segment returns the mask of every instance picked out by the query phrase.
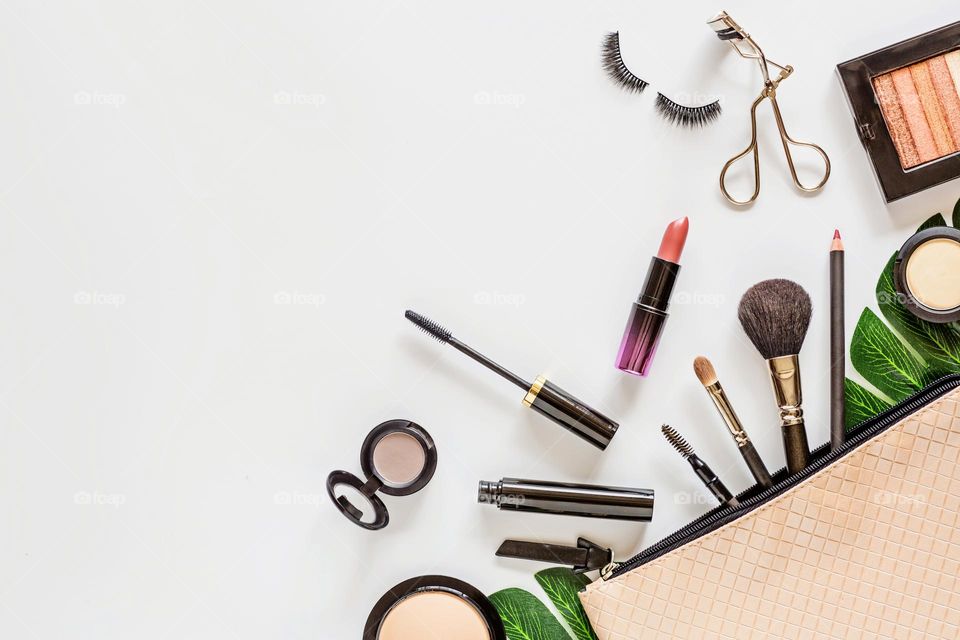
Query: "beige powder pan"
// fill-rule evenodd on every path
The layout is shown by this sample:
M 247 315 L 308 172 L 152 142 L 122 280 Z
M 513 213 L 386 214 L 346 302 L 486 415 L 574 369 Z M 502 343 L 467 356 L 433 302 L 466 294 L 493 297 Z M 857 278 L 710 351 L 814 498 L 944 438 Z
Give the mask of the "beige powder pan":
M 894 265 L 894 283 L 903 303 L 911 313 L 921 319 L 936 323 L 954 322 L 960 320 L 960 230 L 950 227 L 934 227 L 914 234 L 901 248 Z
M 493 605 L 478 589 L 467 583 L 449 576 L 429 575 L 409 579 L 395 586 L 377 602 L 368 618 L 363 635 L 363 640 L 425 640 L 435 638 L 439 640 L 506 640 L 506 634 L 502 622 Z

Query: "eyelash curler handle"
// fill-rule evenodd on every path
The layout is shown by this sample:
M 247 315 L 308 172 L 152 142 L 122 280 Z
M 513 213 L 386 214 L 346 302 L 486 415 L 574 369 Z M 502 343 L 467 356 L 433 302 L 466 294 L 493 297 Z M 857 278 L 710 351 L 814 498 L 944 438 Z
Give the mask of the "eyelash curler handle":
M 829 179 L 831 168 L 829 157 L 823 149 L 816 144 L 797 141 L 788 135 L 776 98 L 776 91 L 780 82 L 785 79 L 794 71 L 789 65 L 782 69 L 777 79 L 769 82 L 751 106 L 751 141 L 747 148 L 726 162 L 722 170 L 719 181 L 721 192 L 728 201 L 736 205 L 747 205 L 752 203 L 758 198 L 760 191 L 760 170 L 757 134 L 756 113 L 758 107 L 763 100 L 770 99 L 790 173 L 795 186 L 803 192 L 815 192 L 821 189 Z M 732 165 L 751 152 L 753 156 L 754 174 L 754 189 L 752 195 L 746 200 L 736 200 L 726 188 L 726 174 Z M 811 148 L 823 158 L 825 170 L 822 178 L 816 186 L 808 187 L 799 180 L 790 149 L 790 145 Z

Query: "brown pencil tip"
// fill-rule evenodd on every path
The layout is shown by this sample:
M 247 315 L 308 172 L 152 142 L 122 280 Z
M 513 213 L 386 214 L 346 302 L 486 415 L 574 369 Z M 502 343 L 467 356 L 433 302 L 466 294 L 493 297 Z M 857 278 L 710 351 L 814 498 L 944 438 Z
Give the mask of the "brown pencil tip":
M 836 239 L 841 239 L 841 235 L 838 229 L 835 229 L 835 230 L 833 238 Z

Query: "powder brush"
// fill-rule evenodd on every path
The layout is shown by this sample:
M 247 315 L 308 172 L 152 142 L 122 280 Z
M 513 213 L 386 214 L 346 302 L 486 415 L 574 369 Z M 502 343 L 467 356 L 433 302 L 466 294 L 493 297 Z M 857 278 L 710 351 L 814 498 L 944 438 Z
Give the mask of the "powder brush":
M 739 451 L 759 486 L 765 489 L 773 485 L 772 479 L 759 454 L 750 439 L 719 381 L 714 367 L 710 360 L 702 356 L 698 356 L 694 361 L 694 370 L 697 377 L 707 392 L 737 445 Z
M 660 431 L 668 441 L 689 464 L 697 476 L 722 505 L 736 506 L 740 503 L 736 498 L 704 461 L 697 456 L 692 447 L 680 434 L 677 430 L 667 424 L 663 424 Z
M 808 465 L 810 455 L 802 411 L 802 395 L 799 354 L 809 326 L 812 309 L 810 297 L 800 285 L 787 279 L 772 279 L 760 282 L 746 291 L 739 304 L 738 317 L 747 336 L 767 362 L 779 411 L 788 471 L 794 474 Z

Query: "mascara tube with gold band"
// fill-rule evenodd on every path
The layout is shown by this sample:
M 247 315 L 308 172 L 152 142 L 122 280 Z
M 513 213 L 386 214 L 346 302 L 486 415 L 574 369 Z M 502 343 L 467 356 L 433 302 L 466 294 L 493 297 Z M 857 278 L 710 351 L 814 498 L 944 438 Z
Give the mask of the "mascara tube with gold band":
M 567 392 L 538 375 L 532 384 L 454 337 L 450 331 L 437 323 L 408 309 L 404 316 L 425 332 L 439 341 L 452 347 L 525 391 L 523 404 L 565 428 L 601 450 L 605 449 L 617 431 L 618 423 L 593 409 Z
M 523 404 L 557 423 L 601 449 L 605 449 L 617 431 L 619 424 L 588 406 L 564 390 L 552 383 L 542 376 L 538 376 L 523 399 Z

